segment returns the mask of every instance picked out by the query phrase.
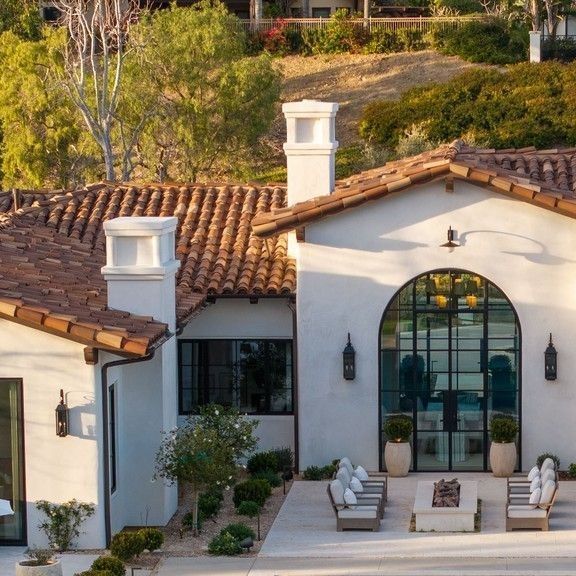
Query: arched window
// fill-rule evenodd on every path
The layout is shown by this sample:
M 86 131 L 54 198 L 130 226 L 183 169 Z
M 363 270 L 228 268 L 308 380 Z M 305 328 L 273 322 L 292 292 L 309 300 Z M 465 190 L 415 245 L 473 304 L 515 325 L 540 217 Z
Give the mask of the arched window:
M 464 270 L 438 270 L 421 275 L 404 286 L 393 298 L 383 316 L 380 332 L 380 397 L 381 423 L 390 413 L 403 413 L 413 418 L 413 470 L 488 470 L 488 424 L 492 413 L 509 413 L 520 419 L 521 335 L 517 315 L 509 300 L 497 286 L 479 275 Z M 382 450 L 386 441 L 381 438 Z

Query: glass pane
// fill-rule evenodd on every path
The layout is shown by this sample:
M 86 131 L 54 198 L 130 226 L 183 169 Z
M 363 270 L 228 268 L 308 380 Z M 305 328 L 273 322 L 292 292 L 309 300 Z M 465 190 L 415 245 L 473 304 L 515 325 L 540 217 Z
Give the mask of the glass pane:
M 22 476 L 23 457 L 20 382 L 11 380 L 0 380 L 0 499 L 7 500 L 14 513 L 0 517 L 0 543 L 21 543 L 25 537 L 23 529 L 25 509 L 23 499 L 23 490 L 24 480 Z
M 483 430 L 484 426 L 483 403 L 483 395 L 482 391 L 472 391 L 468 392 L 457 392 L 457 431 L 479 430 Z
M 464 350 L 462 351 L 452 351 L 452 371 L 457 373 L 460 372 L 481 372 L 483 367 L 481 360 L 481 350 Z
M 419 471 L 446 469 L 448 462 L 448 432 L 437 431 L 435 432 L 419 432 L 417 435 L 416 449 L 417 455 L 417 465 Z
M 513 338 L 517 337 L 517 332 L 516 317 L 513 311 L 508 307 L 505 309 L 490 309 L 488 312 L 488 335 L 492 338 Z
M 454 470 L 484 470 L 484 436 L 483 432 L 457 432 L 452 435 L 452 466 Z

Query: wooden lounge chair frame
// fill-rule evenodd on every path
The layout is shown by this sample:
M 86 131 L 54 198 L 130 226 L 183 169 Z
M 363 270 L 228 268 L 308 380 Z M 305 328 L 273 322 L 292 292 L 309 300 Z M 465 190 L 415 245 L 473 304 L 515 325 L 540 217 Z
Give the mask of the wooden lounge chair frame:
M 506 531 L 511 531 L 515 529 L 538 529 L 544 531 L 549 531 L 549 517 L 558 493 L 558 487 L 557 485 L 549 505 L 540 505 L 537 507 L 546 510 L 546 513 L 544 517 L 536 518 L 508 518 L 508 503 L 506 506 Z
M 361 508 L 365 506 L 377 507 L 376 513 L 374 518 L 341 518 L 338 513 L 342 508 L 339 508 L 334 502 L 330 489 L 330 484 L 328 484 L 327 491 L 329 499 L 336 516 L 337 522 L 337 531 L 340 532 L 347 529 L 367 530 L 378 531 L 380 527 L 380 515 L 378 510 L 379 502 L 377 499 L 370 500 L 365 498 L 363 502 L 358 502 L 357 507 Z

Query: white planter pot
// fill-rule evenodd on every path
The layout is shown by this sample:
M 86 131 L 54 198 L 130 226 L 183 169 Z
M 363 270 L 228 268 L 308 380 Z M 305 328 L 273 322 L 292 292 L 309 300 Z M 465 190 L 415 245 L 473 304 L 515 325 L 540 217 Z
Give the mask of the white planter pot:
M 498 443 L 492 442 L 490 449 L 490 464 L 494 477 L 508 477 L 512 475 L 516 467 L 517 451 L 516 446 L 514 442 L 506 443 Z
M 411 447 L 409 442 L 392 442 L 388 441 L 385 446 L 385 454 L 384 452 L 386 466 L 389 476 L 394 477 L 404 477 L 408 475 L 411 463 Z
M 15 576 L 62 576 L 62 567 L 59 560 L 54 560 L 53 562 L 47 565 L 38 566 L 34 565 L 29 565 L 29 561 L 24 561 L 16 563 Z

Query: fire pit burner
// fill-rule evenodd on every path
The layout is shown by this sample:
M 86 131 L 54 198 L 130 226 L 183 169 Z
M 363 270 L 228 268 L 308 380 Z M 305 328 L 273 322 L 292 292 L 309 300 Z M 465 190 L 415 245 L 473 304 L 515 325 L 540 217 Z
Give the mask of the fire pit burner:
M 450 507 L 455 508 L 459 506 L 460 494 L 460 484 L 456 478 L 449 481 L 442 480 L 434 483 L 434 490 L 432 504 L 433 507 Z

